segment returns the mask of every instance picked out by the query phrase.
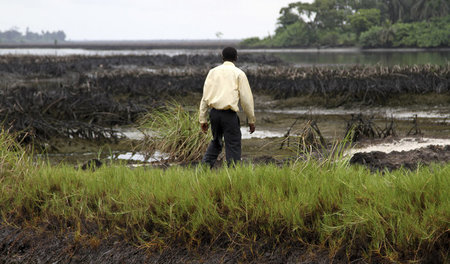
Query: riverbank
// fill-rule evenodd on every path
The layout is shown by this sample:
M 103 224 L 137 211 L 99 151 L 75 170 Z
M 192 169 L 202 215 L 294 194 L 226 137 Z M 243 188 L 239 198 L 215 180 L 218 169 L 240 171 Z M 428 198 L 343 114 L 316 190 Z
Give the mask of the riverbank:
M 9 167 L 1 173 L 2 189 L 0 196 L 0 210 L 4 220 L 17 227 L 9 227 L 3 223 L 0 232 L 1 252 L 6 259 L 27 260 L 35 257 L 53 262 L 58 260 L 80 262 L 87 260 L 118 263 L 126 257 L 144 262 L 149 259 L 155 262 L 175 263 L 186 260 L 192 261 L 270 263 L 318 261 L 390 263 L 412 261 L 427 263 L 431 261 L 443 263 L 448 256 L 448 242 L 447 221 L 450 165 L 433 165 L 412 171 L 404 170 L 372 172 L 360 166 L 350 166 L 343 160 L 296 162 L 282 166 L 247 164 L 233 168 L 173 167 L 162 169 L 140 167 L 132 169 L 115 163 L 92 170 L 78 170 L 65 165 L 55 166 L 28 163 L 25 158 L 12 162 L 13 153 L 1 152 Z

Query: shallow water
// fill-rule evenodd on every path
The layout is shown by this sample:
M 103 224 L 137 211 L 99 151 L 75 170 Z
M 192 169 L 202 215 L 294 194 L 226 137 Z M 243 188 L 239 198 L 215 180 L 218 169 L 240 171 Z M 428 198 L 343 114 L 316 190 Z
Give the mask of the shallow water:
M 152 156 L 148 157 L 141 153 L 137 153 L 129 152 L 124 153 L 110 156 L 106 159 L 119 160 L 137 161 L 146 162 L 156 162 L 166 160 L 169 158 L 169 155 L 165 153 L 161 153 L 160 151 L 155 151 L 155 152 Z
M 423 106 L 415 106 L 414 108 L 394 107 L 373 107 L 369 108 L 365 107 L 349 109 L 343 108 L 333 108 L 307 107 L 302 107 L 290 109 L 275 109 L 263 110 L 259 112 L 278 113 L 296 115 L 330 116 L 331 115 L 347 115 L 358 114 L 360 113 L 367 116 L 373 116 L 381 118 L 391 118 L 403 120 L 412 120 L 416 117 L 421 118 L 433 119 L 438 122 L 450 122 L 450 107 L 446 106 L 431 107 Z
M 66 49 L 35 48 L 0 48 L 0 55 L 28 55 L 51 56 L 69 56 L 73 55 L 94 56 L 101 56 L 124 55 L 136 55 L 140 56 L 149 55 L 164 55 L 173 56 L 186 54 L 191 55 L 195 55 L 220 54 L 220 50 L 206 49 L 143 49 L 133 50 L 129 49 L 119 50 L 103 50 L 70 48 Z
M 245 127 L 241 127 L 242 140 L 243 139 L 247 139 L 258 138 L 260 139 L 276 137 L 282 137 L 284 134 L 280 132 L 267 130 L 258 130 L 251 134 L 249 133 L 249 129 Z M 143 139 L 145 135 L 140 131 L 134 128 L 124 128 L 116 131 L 123 134 L 126 138 L 134 140 L 141 140 Z M 146 133 L 148 134 L 151 132 L 147 131 Z
M 357 48 L 343 48 L 333 49 L 240 49 L 239 53 L 260 53 L 273 55 L 285 61 L 293 64 L 297 66 L 317 66 L 326 65 L 330 66 L 349 65 L 374 65 L 376 64 L 389 66 L 396 65 L 433 64 L 444 65 L 450 63 L 450 49 L 431 50 L 419 49 L 390 49 L 368 50 L 361 50 Z M 187 54 L 188 55 L 201 55 L 220 54 L 221 49 L 145 49 L 103 50 L 72 48 L 50 49 L 52 48 L 0 48 L 0 55 L 43 55 L 60 56 L 79 55 L 92 56 L 97 55 L 101 56 L 122 55 L 166 55 L 171 56 Z
M 388 153 L 395 151 L 408 151 L 420 148 L 427 147 L 431 145 L 437 145 L 441 146 L 450 145 L 450 139 L 421 138 L 416 138 L 408 137 L 406 138 L 399 139 L 391 142 L 383 143 L 376 144 L 359 148 L 360 147 L 353 148 L 348 152 L 352 155 L 358 152 L 367 152 L 378 151 Z

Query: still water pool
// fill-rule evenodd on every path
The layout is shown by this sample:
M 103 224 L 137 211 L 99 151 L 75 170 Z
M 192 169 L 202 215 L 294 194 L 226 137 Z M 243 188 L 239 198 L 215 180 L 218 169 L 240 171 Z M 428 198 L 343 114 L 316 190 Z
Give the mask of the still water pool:
M 450 63 L 450 49 L 429 50 L 425 49 L 393 49 L 363 50 L 356 48 L 341 48 L 339 49 L 239 49 L 240 53 L 260 54 L 273 55 L 285 61 L 293 64 L 297 66 L 329 66 L 352 65 L 373 65 L 377 64 L 386 66 L 399 65 L 430 64 L 444 65 Z M 89 56 L 134 55 L 140 56 L 147 55 L 164 55 L 173 56 L 186 54 L 189 55 L 201 55 L 220 54 L 221 49 L 145 49 L 103 50 L 72 48 L 51 49 L 49 48 L 1 48 L 0 55 L 27 55 L 60 56 L 80 55 Z

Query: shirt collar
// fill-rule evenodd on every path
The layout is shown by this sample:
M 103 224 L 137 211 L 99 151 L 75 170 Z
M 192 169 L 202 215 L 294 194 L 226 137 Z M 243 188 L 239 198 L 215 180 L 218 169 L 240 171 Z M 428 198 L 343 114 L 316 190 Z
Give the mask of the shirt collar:
M 229 61 L 225 61 L 224 60 L 223 65 L 230 65 L 234 66 L 234 63 L 233 63 Z

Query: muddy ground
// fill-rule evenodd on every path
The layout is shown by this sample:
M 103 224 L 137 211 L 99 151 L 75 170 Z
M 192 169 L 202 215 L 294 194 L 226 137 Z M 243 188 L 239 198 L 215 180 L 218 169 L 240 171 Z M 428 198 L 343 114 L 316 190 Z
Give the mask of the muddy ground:
M 281 245 L 275 248 L 259 243 L 245 246 L 241 245 L 233 245 L 228 242 L 220 241 L 211 247 L 203 246 L 191 250 L 181 246 L 176 246 L 155 250 L 149 250 L 138 246 L 134 243 L 117 236 L 113 236 L 102 239 L 87 236 L 81 237 L 68 230 L 59 233 L 48 230 L 25 228 L 20 228 L 2 224 L 0 228 L 0 263 L 8 264 L 17 263 L 168 263 L 269 263 L 273 264 L 284 263 L 309 264 L 342 263 L 350 263 L 360 264 L 368 262 L 358 257 L 348 258 L 343 251 L 332 253 L 319 247 L 312 247 L 307 250 L 305 246 L 297 244 Z M 395 263 L 380 257 L 374 257 L 370 263 Z M 422 259 L 423 263 L 442 263 L 440 259 L 432 257 L 428 259 Z
M 350 161 L 351 164 L 359 164 L 364 165 L 373 170 L 384 170 L 386 169 L 390 171 L 402 168 L 413 170 L 422 165 L 429 165 L 432 163 L 444 164 L 450 162 L 450 145 L 442 146 L 431 145 L 427 147 L 408 151 L 395 151 L 388 153 L 376 151 L 366 153 L 360 152 L 354 154 Z

